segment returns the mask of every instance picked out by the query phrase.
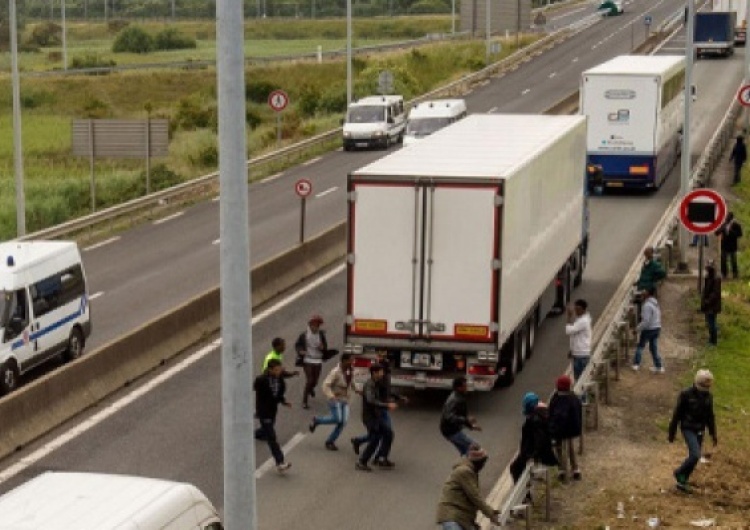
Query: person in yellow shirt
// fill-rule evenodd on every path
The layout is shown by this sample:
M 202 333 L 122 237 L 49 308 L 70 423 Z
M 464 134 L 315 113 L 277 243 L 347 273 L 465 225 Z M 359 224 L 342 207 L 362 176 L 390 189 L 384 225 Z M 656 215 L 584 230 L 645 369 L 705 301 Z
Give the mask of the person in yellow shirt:
M 273 359 L 278 360 L 283 365 L 283 354 L 286 348 L 286 344 L 284 338 L 277 337 L 272 340 L 272 349 L 266 356 L 263 365 L 263 372 L 267 371 L 269 361 Z M 299 370 L 289 371 L 284 368 L 281 376 L 284 378 L 294 377 L 299 375 Z

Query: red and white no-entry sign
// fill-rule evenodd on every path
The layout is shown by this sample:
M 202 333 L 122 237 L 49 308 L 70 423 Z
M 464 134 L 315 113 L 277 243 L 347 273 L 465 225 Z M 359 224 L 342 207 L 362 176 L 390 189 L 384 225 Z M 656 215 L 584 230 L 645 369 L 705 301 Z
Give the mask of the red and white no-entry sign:
M 726 204 L 722 196 L 718 193 L 709 189 L 697 189 L 687 194 L 682 200 L 680 204 L 680 220 L 686 229 L 696 234 L 709 234 L 715 232 L 724 222 L 727 212 Z
M 750 107 L 750 85 L 743 85 L 739 90 L 737 94 L 737 98 L 740 104 L 746 107 Z
M 285 109 L 289 102 L 289 97 L 287 93 L 282 90 L 275 90 L 269 94 L 268 103 L 272 110 L 279 112 Z
M 309 196 L 312 191 L 312 184 L 309 180 L 305 179 L 299 179 L 295 184 L 295 191 L 297 195 L 303 198 Z

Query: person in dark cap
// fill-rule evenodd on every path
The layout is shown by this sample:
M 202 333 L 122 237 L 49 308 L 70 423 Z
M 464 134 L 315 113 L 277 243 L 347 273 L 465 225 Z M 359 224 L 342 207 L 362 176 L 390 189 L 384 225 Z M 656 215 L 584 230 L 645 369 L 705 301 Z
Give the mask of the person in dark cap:
M 690 492 L 688 481 L 701 457 L 702 444 L 705 431 L 707 427 L 715 447 L 718 443 L 713 406 L 713 400 L 710 391 L 714 379 L 710 370 L 702 369 L 697 371 L 693 386 L 681 392 L 669 426 L 668 441 L 672 444 L 675 440 L 677 427 L 680 426 L 688 451 L 688 456 L 674 472 L 677 489 L 686 492 Z
M 392 441 L 392 431 L 387 423 L 385 412 L 397 409 L 397 403 L 382 400 L 382 393 L 379 387 L 384 375 L 384 369 L 380 364 L 375 364 L 370 367 L 371 378 L 364 385 L 362 393 L 362 420 L 367 430 L 367 447 L 354 465 L 357 470 L 371 472 L 373 469 L 368 465 L 376 451 L 388 455 Z M 377 461 L 379 466 L 388 469 L 395 465 L 387 459 Z
M 549 424 L 551 437 L 555 442 L 557 457 L 560 466 L 559 477 L 562 482 L 568 481 L 571 471 L 573 480 L 581 480 L 581 473 L 577 462 L 574 440 L 582 434 L 582 406 L 580 398 L 572 391 L 572 379 L 567 375 L 561 375 L 556 382 L 556 390 L 549 403 Z
M 709 343 L 717 346 L 718 338 L 717 316 L 721 311 L 721 280 L 716 273 L 716 269 L 713 261 L 709 261 L 706 267 L 706 275 L 701 296 L 701 310 L 704 314 L 709 335 Z
M 524 397 L 522 403 L 522 412 L 526 418 L 522 427 L 522 431 L 519 451 L 516 457 L 510 465 L 510 471 L 513 479 L 516 483 L 523 473 L 529 460 L 533 460 L 546 466 L 557 466 L 558 462 L 552 448 L 552 442 L 549 429 L 549 413 L 547 405 L 540 401 L 538 395 L 533 392 L 527 392 Z
M 306 380 L 306 384 L 303 393 L 303 398 L 302 407 L 309 410 L 308 397 L 315 397 L 315 389 L 319 380 L 326 351 L 328 350 L 328 345 L 325 332 L 320 328 L 324 322 L 322 317 L 316 314 L 309 319 L 307 330 L 300 335 L 295 344 L 295 348 L 298 356 L 302 358 L 302 364 Z
M 733 185 L 740 183 L 741 177 L 741 170 L 747 158 L 747 149 L 742 135 L 738 135 L 736 138 L 736 142 L 730 154 L 730 160 L 734 162 L 734 166 Z
M 444 483 L 437 509 L 437 522 L 443 530 L 471 530 L 476 528 L 475 520 L 477 512 L 481 512 L 495 524 L 499 524 L 499 512 L 486 503 L 480 494 L 479 485 L 479 473 L 485 465 L 488 459 L 487 453 L 478 446 L 472 446 L 465 457 L 455 464 L 450 474 Z

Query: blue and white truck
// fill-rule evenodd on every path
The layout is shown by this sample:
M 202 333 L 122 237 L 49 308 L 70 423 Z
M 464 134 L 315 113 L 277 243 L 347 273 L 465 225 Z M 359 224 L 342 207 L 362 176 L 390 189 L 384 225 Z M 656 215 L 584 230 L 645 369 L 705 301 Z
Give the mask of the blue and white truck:
M 736 12 L 732 11 L 726 11 L 722 12 L 699 12 L 695 14 L 694 37 L 694 47 L 697 59 L 707 55 L 715 55 L 726 57 L 732 56 L 734 52 L 736 17 Z
M 645 56 L 623 55 L 583 72 L 580 90 L 580 113 L 588 117 L 587 148 L 587 161 L 589 174 L 600 174 L 604 188 L 657 189 L 666 178 L 679 159 L 684 105 L 685 61 L 683 56 Z

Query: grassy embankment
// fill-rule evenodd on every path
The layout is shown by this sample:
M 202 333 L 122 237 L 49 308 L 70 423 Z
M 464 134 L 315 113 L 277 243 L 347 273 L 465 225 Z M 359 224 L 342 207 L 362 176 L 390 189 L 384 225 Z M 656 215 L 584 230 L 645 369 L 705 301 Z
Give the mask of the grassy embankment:
M 152 108 L 151 117 L 169 117 L 171 125 L 169 157 L 154 161 L 153 188 L 158 189 L 213 171 L 217 164 L 215 69 L 199 70 L 163 69 L 98 76 L 26 77 L 22 80 L 23 128 L 27 229 L 33 231 L 87 213 L 90 206 L 88 160 L 74 157 L 70 153 L 70 119 L 84 117 L 145 118 L 147 104 Z M 345 64 L 341 61 L 326 61 L 321 64 L 305 62 L 249 68 L 246 73 L 248 105 L 248 150 L 254 155 L 274 148 L 276 140 L 275 117 L 266 104 L 267 93 L 274 88 L 284 88 L 290 95 L 291 105 L 283 114 L 283 142 L 290 143 L 337 126 L 345 106 Z M 482 67 L 484 62 L 484 42 L 463 42 L 435 44 L 409 52 L 395 52 L 355 59 L 355 96 L 374 93 L 379 71 L 388 68 L 396 74 L 396 90 L 408 99 Z M 97 160 L 97 205 L 101 208 L 143 195 L 144 188 L 143 161 Z M 0 144 L 0 241 L 15 235 L 15 205 L 11 115 L 0 115 L 0 136 L 9 140 Z M 11 108 L 10 80 L 0 77 L 0 107 Z M 424 17 L 410 20 L 422 35 L 425 31 Z M 502 55 L 514 52 L 513 42 L 504 43 Z M 403 33 L 409 34 L 407 20 L 399 20 Z M 326 26 L 336 23 L 343 27 L 343 21 L 325 21 Z M 308 26 L 316 23 L 306 21 L 299 23 Z

